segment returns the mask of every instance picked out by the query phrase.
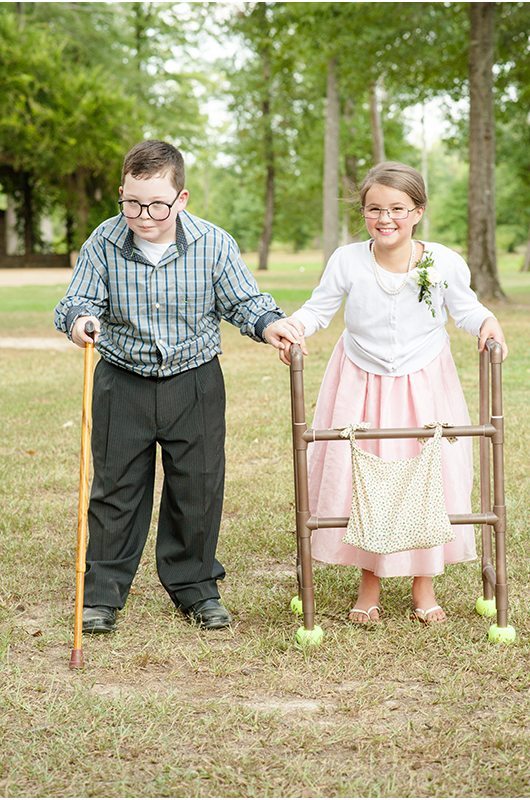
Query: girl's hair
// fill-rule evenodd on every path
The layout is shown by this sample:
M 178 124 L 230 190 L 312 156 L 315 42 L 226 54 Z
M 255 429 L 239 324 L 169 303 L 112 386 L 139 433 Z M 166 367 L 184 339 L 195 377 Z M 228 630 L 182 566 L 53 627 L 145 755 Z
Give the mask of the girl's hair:
M 159 174 L 168 173 L 171 180 L 178 192 L 184 188 L 185 178 L 184 162 L 182 154 L 175 147 L 168 143 L 156 140 L 146 140 L 135 145 L 126 155 L 123 163 L 121 179 L 122 185 L 127 174 L 135 178 L 149 178 Z
M 380 184 L 394 188 L 409 195 L 413 201 L 415 206 L 425 207 L 427 203 L 427 196 L 423 176 L 415 169 L 399 162 L 388 161 L 379 163 L 368 172 L 359 190 L 361 208 L 364 204 L 367 192 L 375 184 Z

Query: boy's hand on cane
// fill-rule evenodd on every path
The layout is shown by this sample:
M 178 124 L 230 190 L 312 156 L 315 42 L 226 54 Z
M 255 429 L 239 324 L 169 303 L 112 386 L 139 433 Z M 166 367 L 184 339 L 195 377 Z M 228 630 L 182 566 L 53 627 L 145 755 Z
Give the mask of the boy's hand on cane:
M 263 333 L 265 340 L 279 351 L 280 360 L 286 365 L 290 365 L 290 350 L 291 344 L 299 344 L 304 355 L 309 355 L 305 345 L 304 332 L 304 328 L 303 324 L 293 317 L 279 319 L 266 327 Z
M 100 322 L 95 316 L 80 316 L 75 322 L 71 334 L 71 339 L 79 348 L 84 348 L 86 343 L 91 342 L 96 342 L 100 331 Z M 94 326 L 94 333 L 92 337 L 85 332 L 85 326 L 88 321 L 92 322 Z
M 502 328 L 498 321 L 493 317 L 487 317 L 481 326 L 479 338 L 479 352 L 483 352 L 488 338 L 492 338 L 502 345 L 503 360 L 505 360 L 508 354 L 508 348 L 506 344 Z

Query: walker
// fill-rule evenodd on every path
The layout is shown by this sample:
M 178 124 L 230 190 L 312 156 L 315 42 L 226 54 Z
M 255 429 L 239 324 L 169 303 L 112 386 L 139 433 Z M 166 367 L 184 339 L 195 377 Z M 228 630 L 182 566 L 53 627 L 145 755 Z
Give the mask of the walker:
M 479 354 L 479 385 L 480 413 L 479 425 L 444 427 L 442 436 L 480 436 L 480 513 L 448 515 L 452 524 L 480 524 L 482 533 L 482 572 L 483 594 L 476 600 L 475 611 L 483 617 L 496 617 L 496 622 L 489 627 L 488 636 L 489 642 L 506 643 L 513 642 L 516 636 L 515 630 L 508 622 L 507 572 L 506 567 L 506 518 L 504 480 L 504 423 L 502 397 L 502 346 L 490 338 L 483 352 Z M 298 345 L 292 345 L 290 366 L 293 449 L 295 484 L 298 595 L 291 600 L 291 610 L 298 615 L 303 615 L 303 624 L 296 633 L 296 643 L 303 647 L 321 644 L 324 634 L 322 628 L 315 624 L 315 610 L 311 545 L 312 531 L 319 529 L 347 527 L 348 517 L 316 517 L 311 515 L 308 506 L 308 486 L 307 453 L 308 444 L 318 441 L 343 441 L 349 445 L 349 440 L 341 438 L 339 430 L 317 430 L 306 427 L 305 414 L 302 351 Z M 356 432 L 356 439 L 425 438 L 434 436 L 435 430 L 422 428 L 382 428 Z M 490 441 L 492 446 L 493 476 L 493 508 L 491 500 Z M 495 567 L 493 566 L 492 527 L 495 535 Z

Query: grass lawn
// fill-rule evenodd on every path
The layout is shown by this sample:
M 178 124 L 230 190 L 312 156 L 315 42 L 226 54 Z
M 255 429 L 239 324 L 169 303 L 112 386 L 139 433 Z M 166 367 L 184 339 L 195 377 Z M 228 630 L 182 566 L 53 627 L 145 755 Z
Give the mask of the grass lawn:
M 82 369 L 81 351 L 0 350 L 2 437 L 0 443 L 0 549 L 0 795 L 5 796 L 422 797 L 518 797 L 528 795 L 528 577 L 527 566 L 529 515 L 527 404 L 530 276 L 518 274 L 515 256 L 502 260 L 502 282 L 511 302 L 494 306 L 507 334 L 511 354 L 504 367 L 510 619 L 519 636 L 512 646 L 493 646 L 485 640 L 489 621 L 474 614 L 474 602 L 481 592 L 480 564 L 454 565 L 437 582 L 438 598 L 451 617 L 445 626 L 426 628 L 409 620 L 410 580 L 390 579 L 383 581 L 384 623 L 366 630 L 346 625 L 345 615 L 356 595 L 358 571 L 341 567 L 316 567 L 317 622 L 326 630 L 321 647 L 300 652 L 293 639 L 298 623 L 288 608 L 296 591 L 293 486 L 290 434 L 289 375 L 270 348 L 259 346 L 224 324 L 222 362 L 228 393 L 227 484 L 219 556 L 228 570 L 222 597 L 236 618 L 233 631 L 198 633 L 176 613 L 159 584 L 154 563 L 156 516 L 141 566 L 114 636 L 84 639 L 86 670 L 72 673 L 67 669 L 72 640 Z M 0 289 L 0 336 L 53 337 L 51 313 L 64 285 Z M 321 267 L 317 254 L 277 255 L 270 271 L 257 275 L 262 288 L 271 291 L 287 312 L 296 309 L 316 283 Z M 309 420 L 325 365 L 342 328 L 339 314 L 330 328 L 312 340 L 304 374 Z M 475 341 L 451 327 L 453 350 L 474 420 L 477 413 L 477 362 Z

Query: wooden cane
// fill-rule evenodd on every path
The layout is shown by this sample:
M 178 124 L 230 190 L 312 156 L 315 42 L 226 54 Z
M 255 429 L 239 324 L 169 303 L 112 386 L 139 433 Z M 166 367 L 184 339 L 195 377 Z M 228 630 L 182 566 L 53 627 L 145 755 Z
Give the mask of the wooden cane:
M 82 624 L 84 597 L 84 588 L 86 564 L 87 532 L 89 489 L 90 455 L 90 445 L 92 422 L 92 398 L 94 354 L 94 341 L 85 343 L 84 356 L 84 373 L 80 462 L 80 471 L 78 511 L 76 566 L 76 587 L 75 604 L 74 643 L 69 664 L 70 670 L 84 667 L 84 659 L 82 645 Z M 85 326 L 85 333 L 94 338 L 95 328 L 92 322 L 88 321 Z

